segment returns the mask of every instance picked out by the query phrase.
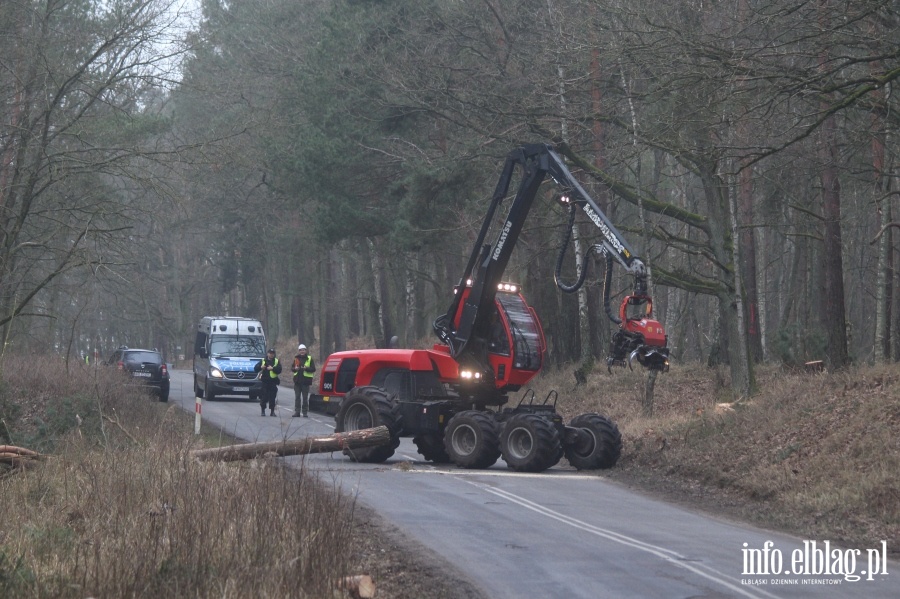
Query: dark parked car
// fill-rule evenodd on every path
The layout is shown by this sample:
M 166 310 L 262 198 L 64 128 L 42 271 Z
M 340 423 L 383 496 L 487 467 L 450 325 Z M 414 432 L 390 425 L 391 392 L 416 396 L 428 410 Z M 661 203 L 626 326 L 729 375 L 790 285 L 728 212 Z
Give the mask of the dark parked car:
M 170 387 L 170 379 L 167 365 L 159 351 L 123 347 L 116 350 L 106 364 L 114 365 L 119 369 L 128 372 L 136 382 L 151 387 L 161 402 L 168 402 Z

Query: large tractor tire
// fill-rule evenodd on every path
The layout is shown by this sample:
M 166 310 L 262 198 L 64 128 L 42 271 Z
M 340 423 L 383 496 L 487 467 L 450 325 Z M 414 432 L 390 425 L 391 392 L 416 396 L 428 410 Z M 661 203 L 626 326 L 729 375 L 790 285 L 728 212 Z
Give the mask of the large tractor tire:
M 512 416 L 505 424 L 500 439 L 500 446 L 503 457 L 509 467 L 520 472 L 541 472 L 556 464 L 562 456 L 560 433 L 556 426 L 548 419 L 536 414 L 524 413 Z
M 617 462 L 622 452 L 622 442 L 621 435 L 616 425 L 604 416 L 594 413 L 587 413 L 575 417 L 568 425 L 573 428 L 580 429 L 579 441 L 565 447 L 565 455 L 570 464 L 579 470 L 600 469 L 607 469 L 613 467 Z
M 444 447 L 451 461 L 459 467 L 470 469 L 480 469 L 487 468 L 494 464 L 500 456 L 499 439 L 499 428 L 496 422 L 490 414 L 473 410 L 467 410 L 455 414 L 448 422 L 444 435 Z
M 417 435 L 413 440 L 418 450 L 425 460 L 440 464 L 450 463 L 451 460 L 444 446 L 442 435 L 435 433 Z
M 343 399 L 340 408 L 335 417 L 336 432 L 348 432 L 382 426 L 386 426 L 391 434 L 391 441 L 385 445 L 356 449 L 344 449 L 343 453 L 355 462 L 382 463 L 393 455 L 400 442 L 401 418 L 399 405 L 390 394 L 382 388 L 370 386 L 352 388 Z

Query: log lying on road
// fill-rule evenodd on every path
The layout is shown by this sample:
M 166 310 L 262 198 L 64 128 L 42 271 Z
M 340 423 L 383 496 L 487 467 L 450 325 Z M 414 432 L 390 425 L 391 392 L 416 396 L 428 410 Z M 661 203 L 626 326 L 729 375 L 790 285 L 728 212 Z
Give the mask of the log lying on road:
M 284 456 L 340 451 L 347 448 L 352 449 L 382 445 L 390 442 L 391 436 L 386 426 L 365 429 L 319 437 L 308 437 L 304 439 L 254 443 L 235 445 L 191 451 L 191 455 L 200 460 L 236 461 L 254 459 L 269 454 Z

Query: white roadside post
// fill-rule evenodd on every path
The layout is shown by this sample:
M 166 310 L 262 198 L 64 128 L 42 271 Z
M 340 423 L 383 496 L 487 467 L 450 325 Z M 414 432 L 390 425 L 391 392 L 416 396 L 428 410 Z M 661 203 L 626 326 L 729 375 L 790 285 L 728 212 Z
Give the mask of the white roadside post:
M 195 422 L 194 431 L 195 435 L 199 435 L 201 426 L 202 402 L 201 398 L 197 395 L 195 398 Z

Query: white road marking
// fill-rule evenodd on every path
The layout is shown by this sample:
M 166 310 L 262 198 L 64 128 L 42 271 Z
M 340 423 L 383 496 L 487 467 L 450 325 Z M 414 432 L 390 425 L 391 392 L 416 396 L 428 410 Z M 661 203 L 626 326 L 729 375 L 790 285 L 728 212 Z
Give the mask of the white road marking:
M 555 511 L 517 495 L 482 483 L 466 480 L 465 482 L 487 492 L 542 515 L 588 533 L 649 553 L 676 566 L 690 571 L 717 584 L 721 585 L 738 594 L 753 599 L 760 597 L 770 597 L 774 599 L 776 596 L 756 587 L 742 587 L 731 582 L 728 576 L 704 565 L 708 572 L 686 561 L 686 557 L 673 550 L 647 543 L 635 538 L 595 526 Z
M 526 473 L 510 471 L 489 469 L 481 470 L 467 470 L 463 469 L 455 470 L 441 470 L 430 464 L 416 464 L 424 466 L 429 469 L 419 469 L 415 468 L 404 471 L 410 473 L 419 473 L 436 474 L 466 477 L 485 476 L 523 478 L 548 478 L 548 477 L 579 480 L 603 480 L 601 477 L 583 474 L 569 473 L 559 470 L 547 470 L 540 473 Z M 402 457 L 414 462 L 420 460 L 422 457 L 411 457 L 404 454 Z
M 673 550 L 648 543 L 635 538 L 590 524 L 553 510 L 510 492 L 479 482 L 465 479 L 471 477 L 515 477 L 519 478 L 548 477 L 582 480 L 601 480 L 601 477 L 581 474 L 556 473 L 552 471 L 545 471 L 541 473 L 525 473 L 497 470 L 439 470 L 429 464 L 425 464 L 426 469 L 416 469 L 403 470 L 395 467 L 390 471 L 401 471 L 405 473 L 435 474 L 459 477 L 467 483 L 510 502 L 572 527 L 651 554 L 672 564 L 695 573 L 742 596 L 754 599 L 761 597 L 777 598 L 777 596 L 757 587 L 745 587 L 734 584 L 729 576 L 705 565 L 701 567 L 691 563 L 688 558 Z M 402 457 L 415 461 L 419 459 L 402 454 Z

